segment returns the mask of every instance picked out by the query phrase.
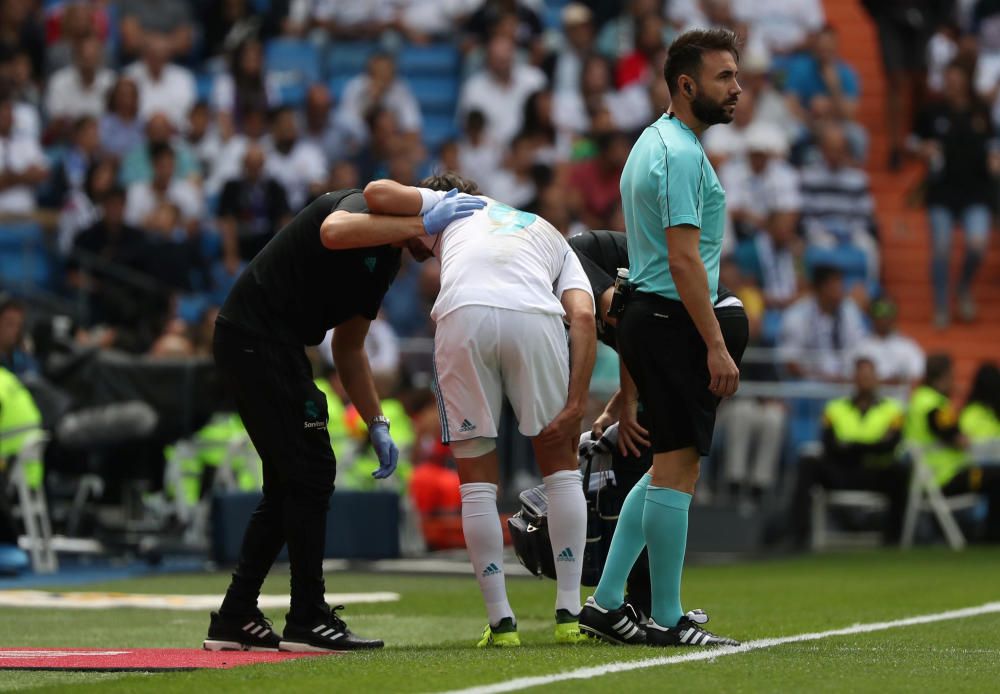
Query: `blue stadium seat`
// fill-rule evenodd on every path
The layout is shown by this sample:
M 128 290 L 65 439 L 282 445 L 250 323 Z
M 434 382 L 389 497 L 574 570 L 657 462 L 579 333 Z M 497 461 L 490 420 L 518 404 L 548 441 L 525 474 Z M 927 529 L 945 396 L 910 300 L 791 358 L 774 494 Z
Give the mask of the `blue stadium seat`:
M 457 130 L 453 118 L 449 116 L 433 116 L 424 118 L 422 133 L 425 145 L 432 151 L 436 151 L 445 142 L 457 136 Z
M 320 80 L 320 63 L 319 54 L 315 46 L 307 41 L 288 39 L 275 39 L 268 43 L 265 50 L 265 63 L 268 74 L 276 82 L 281 104 L 296 106 L 303 103 L 307 86 Z
M 197 72 L 195 75 L 197 101 L 211 102 L 212 91 L 214 85 L 215 75 L 207 72 Z
M 406 80 L 422 109 L 433 110 L 449 110 L 453 113 L 458 97 L 459 87 L 457 79 L 453 77 L 413 77 Z
M 0 250 L 18 252 L 43 248 L 45 239 L 43 230 L 39 224 L 30 221 L 16 222 L 0 223 Z
M 460 58 L 457 48 L 450 43 L 438 43 L 425 46 L 405 45 L 396 56 L 396 63 L 400 74 L 409 77 L 414 77 L 435 75 L 455 77 L 458 71 Z
M 341 77 L 352 77 L 364 71 L 365 67 L 370 56 L 378 51 L 378 45 L 373 42 L 360 42 L 338 43 L 332 44 L 326 51 L 324 58 L 325 74 L 330 79 Z
M 52 277 L 51 261 L 47 252 L 39 249 L 24 251 L 12 251 L 8 250 L 0 251 L 0 278 L 2 278 L 2 286 L 9 287 L 36 287 L 49 288 Z
M 333 76 L 329 81 L 328 86 L 335 104 L 339 103 L 346 85 L 355 76 L 343 74 L 341 75 Z
M 807 267 L 811 269 L 818 265 L 830 265 L 840 268 L 844 274 L 846 279 L 855 281 L 865 279 L 867 275 L 867 257 L 863 251 L 853 246 L 845 245 L 834 248 L 822 248 L 811 246 L 806 249 L 805 256 Z

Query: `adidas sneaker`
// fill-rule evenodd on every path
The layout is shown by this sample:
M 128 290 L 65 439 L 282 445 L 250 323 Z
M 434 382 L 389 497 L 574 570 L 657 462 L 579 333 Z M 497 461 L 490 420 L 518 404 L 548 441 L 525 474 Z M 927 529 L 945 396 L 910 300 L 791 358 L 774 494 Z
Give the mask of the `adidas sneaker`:
M 286 624 L 280 644 L 280 650 L 290 652 L 324 652 L 375 649 L 385 647 L 382 640 L 361 638 L 353 634 L 336 612 L 345 608 L 341 605 L 332 608 L 329 614 L 313 622 L 301 624 L 294 623 L 290 618 L 286 616 Z
M 480 640 L 477 644 L 478 648 L 497 647 L 519 647 L 521 644 L 516 624 L 512 618 L 507 617 L 500 620 L 496 626 L 487 624 Z
M 605 609 L 596 603 L 592 595 L 586 601 L 579 615 L 579 625 L 580 631 L 589 635 L 614 644 L 625 645 L 641 645 L 646 643 L 646 634 L 633 620 L 631 614 L 624 605 L 612 610 Z
M 244 617 L 232 617 L 215 612 L 211 613 L 210 624 L 207 637 L 203 643 L 203 649 L 210 651 L 275 651 L 279 649 L 279 638 L 272 628 L 271 622 L 259 610 L 255 613 Z
M 731 638 L 719 636 L 705 629 L 701 626 L 708 622 L 708 616 L 703 610 L 692 610 L 682 617 L 674 627 L 662 627 L 650 619 L 646 626 L 646 638 L 648 645 L 655 646 L 740 646 L 739 642 Z

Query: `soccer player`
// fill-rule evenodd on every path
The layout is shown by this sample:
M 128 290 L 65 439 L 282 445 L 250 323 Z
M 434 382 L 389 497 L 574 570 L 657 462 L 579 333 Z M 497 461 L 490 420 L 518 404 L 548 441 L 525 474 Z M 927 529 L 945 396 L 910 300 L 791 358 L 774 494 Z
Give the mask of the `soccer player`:
M 621 367 L 621 387 L 609 400 L 604 410 L 593 423 L 591 437 L 597 440 L 613 423 L 618 422 L 617 449 L 611 456 L 616 487 L 626 492 L 642 481 L 652 464 L 652 454 L 644 411 L 640 413 L 635 385 L 626 369 Z M 628 268 L 627 234 L 615 231 L 592 230 L 568 239 L 590 281 L 597 309 L 596 321 L 598 339 L 617 352 L 617 319 L 609 314 L 614 291 L 614 283 L 618 268 Z M 714 310 L 729 351 L 737 359 L 742 356 L 749 338 L 749 325 L 742 303 L 735 295 L 720 286 Z M 626 599 L 633 612 L 633 618 L 649 617 L 651 607 L 651 594 L 647 553 L 643 550 L 628 574 Z M 644 643 L 644 634 L 638 629 L 628 638 L 618 638 L 626 643 Z M 619 507 L 607 509 L 612 514 L 621 512 Z
M 625 579 L 644 546 L 648 548 L 652 594 L 651 617 L 644 630 L 649 645 L 729 645 L 737 643 L 704 630 L 706 615 L 700 611 L 683 612 L 679 590 L 686 544 L 688 512 L 699 471 L 700 457 L 709 453 L 718 401 L 736 392 L 740 375 L 714 313 L 725 215 L 725 194 L 698 138 L 711 124 L 731 122 L 741 89 L 737 81 L 738 52 L 734 33 L 723 29 L 685 31 L 669 48 L 664 73 L 673 109 L 642 131 L 630 154 L 620 180 L 633 291 L 618 325 L 618 345 L 622 361 L 633 379 L 648 422 L 653 454 L 652 470 L 631 490 L 622 509 L 602 579 L 581 613 L 581 628 L 611 641 L 619 641 L 635 627 L 623 606 Z
M 593 296 L 586 275 L 562 235 L 544 219 L 485 197 L 486 206 L 466 219 L 458 220 L 436 238 L 410 243 L 429 245 L 441 260 L 441 288 L 431 314 L 436 323 L 434 361 L 443 440 L 452 446 L 461 482 L 463 528 L 469 552 L 490 619 L 478 646 L 520 646 L 515 616 L 507 598 L 503 558 L 503 535 L 497 508 L 498 461 L 496 440 L 503 398 L 510 400 L 522 433 L 530 439 L 541 470 L 549 505 L 549 527 L 557 576 L 555 641 L 570 644 L 587 639 L 579 632 L 580 586 L 586 530 L 586 506 L 576 451 L 596 350 Z M 375 212 L 414 216 L 445 198 L 444 190 L 455 189 L 477 195 L 476 184 L 450 173 L 424 180 L 424 188 L 403 186 L 391 181 L 372 181 L 364 191 L 369 207 Z M 564 318 L 570 327 L 568 343 Z
M 329 329 L 336 326 L 332 346 L 334 360 L 348 394 L 366 422 L 380 465 L 373 477 L 387 478 L 397 466 L 398 452 L 390 434 L 390 422 L 383 416 L 364 347 L 366 333 L 399 266 L 401 250 L 386 239 L 437 233 L 451 222 L 482 206 L 480 201 L 444 199 L 413 224 L 399 218 L 369 215 L 361 191 L 344 190 L 322 194 L 281 230 L 250 263 L 234 285 L 216 321 L 214 359 L 263 464 L 263 498 L 248 523 L 235 572 L 219 611 L 213 614 L 204 648 L 211 650 L 248 650 L 329 651 L 380 648 L 384 642 L 357 637 L 326 603 L 322 569 L 328 505 L 334 488 L 336 462 L 327 431 L 327 400 L 315 385 L 303 346 L 319 344 Z M 282 639 L 256 606 L 261 586 L 281 548 L 287 544 L 291 571 L 291 602 Z M 343 219 L 357 218 L 361 235 L 345 238 Z

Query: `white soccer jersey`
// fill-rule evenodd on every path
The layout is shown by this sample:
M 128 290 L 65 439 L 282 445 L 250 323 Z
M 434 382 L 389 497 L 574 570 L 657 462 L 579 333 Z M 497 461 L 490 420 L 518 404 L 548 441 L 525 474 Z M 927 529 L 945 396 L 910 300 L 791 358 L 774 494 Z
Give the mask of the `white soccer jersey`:
M 488 202 L 487 206 L 468 217 L 451 223 L 438 237 L 425 240 L 433 247 L 441 263 L 441 288 L 431 313 L 433 320 L 438 321 L 460 306 L 477 305 L 533 313 L 565 315 L 559 298 L 569 289 L 582 289 L 592 296 L 591 286 L 577 257 L 561 234 L 543 218 L 511 207 L 485 196 L 479 196 Z

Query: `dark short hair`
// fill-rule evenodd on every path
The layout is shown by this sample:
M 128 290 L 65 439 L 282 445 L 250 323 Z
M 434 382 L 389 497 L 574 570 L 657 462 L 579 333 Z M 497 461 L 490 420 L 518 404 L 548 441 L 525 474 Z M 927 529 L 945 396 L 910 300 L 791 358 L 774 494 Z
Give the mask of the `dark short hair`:
M 422 187 L 440 191 L 449 191 L 453 189 L 457 189 L 461 192 L 473 195 L 481 194 L 478 184 L 473 180 L 465 177 L 455 172 L 447 171 L 424 178 L 419 184 Z
M 670 45 L 664 67 L 664 77 L 671 95 L 677 92 L 679 78 L 682 74 L 695 75 L 701 67 L 703 55 L 708 52 L 727 51 L 739 62 L 738 36 L 732 30 L 719 28 L 712 29 L 695 29 L 684 32 Z
M 925 367 L 924 384 L 931 385 L 937 381 L 952 370 L 952 360 L 950 355 L 945 353 L 936 353 L 928 356 Z
M 161 142 L 151 143 L 149 150 L 150 161 L 155 161 L 163 156 L 169 156 L 174 159 L 175 153 L 172 147 L 169 143 Z
M 828 282 L 834 279 L 841 279 L 844 273 L 840 268 L 834 265 L 815 265 L 812 271 L 812 284 L 815 289 L 823 286 Z

